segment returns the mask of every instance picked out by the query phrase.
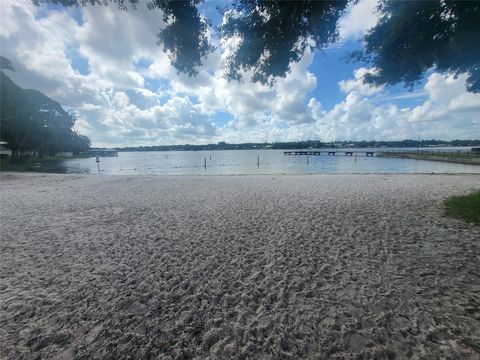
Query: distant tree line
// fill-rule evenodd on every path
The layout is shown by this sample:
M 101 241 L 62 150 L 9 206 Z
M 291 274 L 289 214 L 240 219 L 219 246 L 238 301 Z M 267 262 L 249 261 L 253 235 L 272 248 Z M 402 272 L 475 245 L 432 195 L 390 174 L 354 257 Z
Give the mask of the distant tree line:
M 313 140 L 293 142 L 255 143 L 250 143 L 232 144 L 224 142 L 220 142 L 216 144 L 194 145 L 190 144 L 178 145 L 168 145 L 146 146 L 117 148 L 117 151 L 191 151 L 214 150 L 244 150 L 267 149 L 304 149 L 311 148 L 316 149 L 338 147 L 349 148 L 347 147 L 363 148 L 398 147 L 402 148 L 417 147 L 444 146 L 480 146 L 480 140 L 462 140 L 442 141 L 434 140 L 413 140 L 391 141 L 352 141 L 330 142 L 313 141 Z
M 88 151 L 90 144 L 88 137 L 78 134 L 72 129 L 76 120 L 74 114 L 66 112 L 59 103 L 49 98 L 41 92 L 30 89 L 23 89 L 14 83 L 4 72 L 0 70 L 0 137 L 1 141 L 7 143 L 7 147 L 11 149 L 13 157 L 29 156 L 33 155 L 41 157 L 46 156 L 52 156 L 60 152 L 71 152 L 75 154 Z M 1 70 L 13 70 L 11 63 L 1 56 Z

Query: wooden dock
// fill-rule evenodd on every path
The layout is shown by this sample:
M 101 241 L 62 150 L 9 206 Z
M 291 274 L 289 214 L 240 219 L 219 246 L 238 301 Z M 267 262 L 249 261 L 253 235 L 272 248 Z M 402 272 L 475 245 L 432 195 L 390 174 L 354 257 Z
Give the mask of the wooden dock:
M 295 150 L 293 151 L 285 151 L 283 152 L 285 156 L 307 155 L 316 156 L 320 156 L 322 152 L 327 154 L 329 156 L 334 156 L 338 153 L 344 153 L 346 157 L 347 156 L 353 156 L 353 154 L 364 154 L 368 157 L 369 156 L 373 157 L 375 153 L 375 151 L 327 151 L 329 150 L 321 151 L 315 150 L 309 151 L 299 150 Z

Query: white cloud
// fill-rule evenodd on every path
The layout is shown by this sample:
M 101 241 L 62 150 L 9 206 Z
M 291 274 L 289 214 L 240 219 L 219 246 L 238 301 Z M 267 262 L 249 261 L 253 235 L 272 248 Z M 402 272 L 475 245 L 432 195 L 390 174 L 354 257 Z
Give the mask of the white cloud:
M 19 23 L 15 19 L 21 18 L 27 16 L 28 18 L 28 11 L 24 8 L 27 6 L 34 6 L 31 4 L 9 3 L 11 4 L 3 4 L 6 6 L 2 6 L 2 10 L 0 13 L 0 21 L 2 25 L 0 28 L 0 35 L 3 39 L 7 39 L 19 30 Z
M 365 75 L 375 73 L 375 69 L 367 69 L 362 67 L 355 70 L 354 73 L 354 79 L 342 80 L 338 83 L 341 90 L 345 93 L 355 92 L 360 95 L 370 96 L 379 93 L 383 91 L 383 86 L 372 86 L 363 82 Z
M 207 142 L 212 137 L 216 135 L 218 130 L 216 126 L 211 123 L 206 115 L 202 113 L 199 106 L 194 104 L 186 97 L 173 97 L 163 104 L 159 104 L 143 109 L 131 103 L 129 96 L 124 91 L 112 91 L 104 94 L 103 103 L 100 107 L 89 105 L 78 110 L 79 118 L 77 129 L 88 133 L 94 142 L 102 144 L 103 139 L 115 139 L 121 143 L 128 139 L 130 145 L 143 145 L 152 141 L 157 144 L 166 144 L 192 142 Z
M 79 52 L 88 60 L 91 73 L 98 85 L 102 87 L 143 87 L 144 78 L 135 68 L 134 64 L 142 58 L 153 59 L 160 58 L 168 64 L 168 60 L 161 48 L 155 45 L 157 40 L 156 35 L 163 24 L 159 11 L 148 10 L 144 4 L 140 4 L 136 10 L 124 11 L 111 6 L 89 6 L 82 9 L 83 25 L 76 28 L 75 37 L 79 45 Z
M 74 103 L 79 91 L 83 91 L 81 80 L 82 76 L 73 70 L 70 59 L 66 56 L 66 50 L 74 40 L 72 35 L 75 31 L 76 23 L 66 12 L 54 11 L 47 17 L 35 19 L 35 13 L 38 9 L 33 6 L 30 2 L 24 1 L 17 2 L 4 0 L 2 6 L 2 24 L 15 22 L 16 26 L 9 29 L 8 37 L 1 36 L 1 55 L 11 60 L 17 72 L 9 73 L 13 80 L 23 87 L 30 88 L 36 88 L 40 85 L 42 91 L 59 101 L 68 106 Z
M 391 103 L 376 105 L 367 95 L 375 95 L 379 93 L 359 90 L 356 82 L 358 73 L 365 70 L 358 69 L 355 73 L 355 80 L 340 81 L 339 85 L 343 92 L 349 91 L 345 100 L 339 103 L 329 112 L 313 113 L 320 128 L 320 134 L 323 139 L 332 140 L 340 138 L 356 140 L 367 139 L 395 139 L 416 138 L 420 136 L 424 138 L 439 138 L 444 139 L 469 138 L 469 130 L 476 134 L 480 133 L 480 95 L 466 92 L 465 87 L 466 75 L 456 77 L 434 73 L 430 75 L 424 89 L 419 91 L 426 99 L 421 105 L 410 108 L 401 108 Z
M 447 139 L 466 138 L 470 134 L 478 134 L 480 127 L 480 95 L 465 92 L 465 77 L 454 78 L 433 73 L 423 88 L 414 93 L 393 95 L 384 87 L 373 87 L 363 84 L 362 77 L 373 69 L 360 68 L 355 70 L 352 78 L 338 81 L 338 89 L 317 89 L 317 77 L 311 68 L 314 54 L 307 52 L 300 62 L 292 64 L 289 73 L 270 87 L 247 81 L 252 73 L 245 73 L 243 83 L 225 80 L 221 65 L 235 45 L 235 39 L 218 41 L 218 50 L 208 57 L 195 79 L 176 72 L 162 48 L 155 45 L 157 31 L 162 24 L 159 11 L 150 11 L 141 3 L 138 10 L 127 12 L 110 7 L 81 7 L 82 21 L 78 24 L 66 10 L 47 11 L 35 7 L 28 1 L 2 0 L 1 24 L 11 24 L 0 28 L 3 55 L 11 60 L 18 71 L 8 73 L 21 87 L 38 89 L 67 107 L 76 109 L 78 113 L 77 130 L 89 136 L 95 146 L 116 146 L 216 142 L 277 141 L 355 139 L 400 139 L 421 136 Z M 362 1 L 352 7 L 342 20 L 341 33 L 343 39 L 358 37 L 376 22 L 371 1 Z M 344 94 L 344 98 L 328 110 L 322 104 L 321 91 L 333 91 Z M 70 49 L 74 49 L 88 64 L 88 73 L 78 71 Z M 394 102 L 411 97 L 425 98 L 418 106 L 400 107 Z M 228 114 L 223 123 L 216 125 L 214 119 L 219 112 Z M 146 64 L 142 69 L 135 65 L 141 60 Z M 311 97 L 314 90 L 318 97 Z
M 358 40 L 371 28 L 376 25 L 378 19 L 378 15 L 376 11 L 376 7 L 378 4 L 378 0 L 361 0 L 356 3 L 351 3 L 348 7 L 346 12 L 339 21 L 339 29 L 340 39 L 344 41 L 350 39 Z

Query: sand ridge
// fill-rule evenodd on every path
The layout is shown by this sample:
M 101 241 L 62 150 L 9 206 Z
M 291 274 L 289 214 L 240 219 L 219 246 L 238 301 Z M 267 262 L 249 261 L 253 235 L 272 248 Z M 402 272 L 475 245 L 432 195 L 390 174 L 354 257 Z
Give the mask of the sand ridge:
M 295 176 L 81 176 L 6 173 L 1 177 L 0 357 L 8 359 L 35 358 L 77 358 L 243 359 L 446 358 L 478 358 L 480 339 L 480 228 L 442 216 L 441 202 L 446 197 L 480 188 L 479 175 L 329 175 Z

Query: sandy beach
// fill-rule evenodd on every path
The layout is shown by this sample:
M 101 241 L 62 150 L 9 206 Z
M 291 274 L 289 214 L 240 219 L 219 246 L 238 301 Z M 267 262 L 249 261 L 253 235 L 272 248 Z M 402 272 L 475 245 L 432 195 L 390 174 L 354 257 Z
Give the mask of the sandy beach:
M 478 359 L 480 350 L 480 227 L 443 217 L 442 202 L 446 197 L 480 189 L 480 175 L 379 175 L 217 176 L 93 176 L 2 173 L 1 180 L 0 303 L 0 359 L 150 359 L 353 359 L 452 358 Z

